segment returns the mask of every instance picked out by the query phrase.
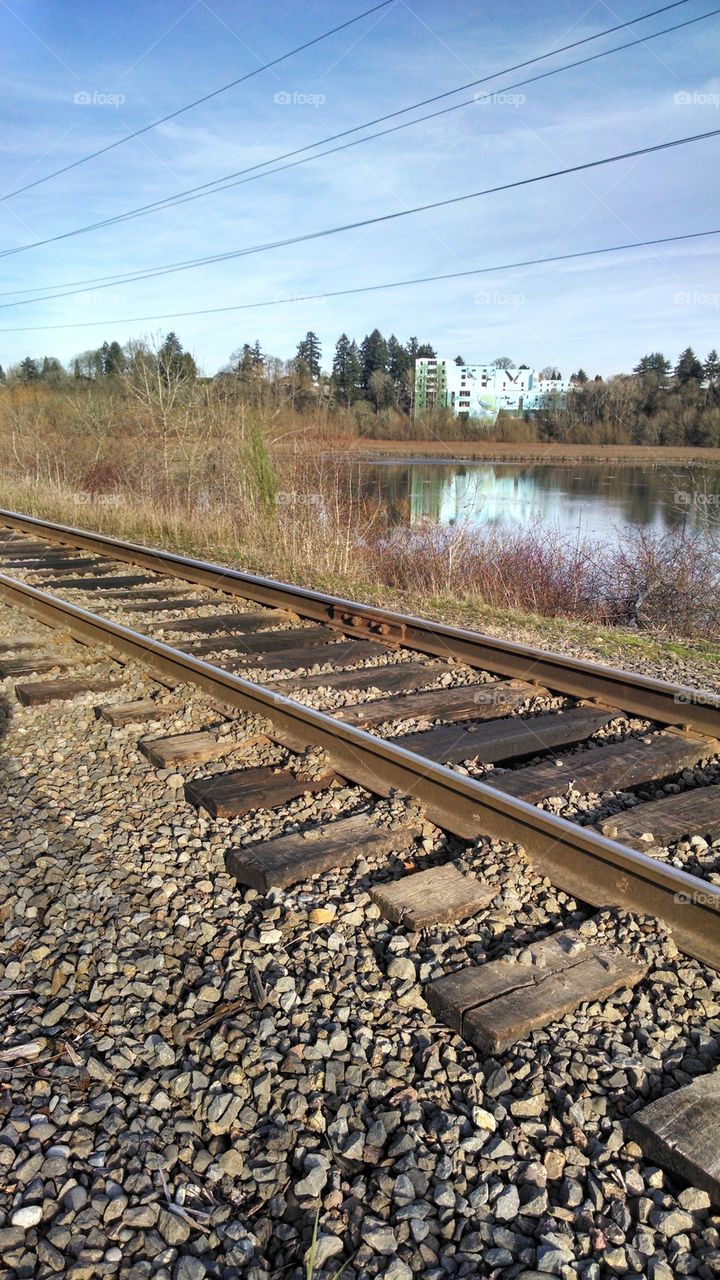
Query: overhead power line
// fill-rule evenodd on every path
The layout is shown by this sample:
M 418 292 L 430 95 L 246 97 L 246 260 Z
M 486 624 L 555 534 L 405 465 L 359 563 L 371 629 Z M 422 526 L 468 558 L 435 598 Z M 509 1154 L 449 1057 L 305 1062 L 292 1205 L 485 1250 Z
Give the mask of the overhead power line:
M 202 104 L 211 100 L 321 42 L 371 15 L 396 3 L 398 0 L 381 0 L 377 4 L 279 56 L 259 66 L 240 77 L 202 96 L 145 126 L 126 135 L 56 170 L 20 187 L 16 188 L 0 197 L 0 202 L 7 200 L 36 187 L 60 175 L 78 167 L 172 120 Z
M 639 148 L 530 177 L 396 211 L 274 241 L 204 257 L 104 278 L 102 284 L 92 280 L 80 282 L 81 287 L 2 304 L 3 309 L 55 300 L 80 293 L 98 290 L 120 284 L 134 283 L 199 267 L 324 238 L 374 225 L 395 221 L 408 216 L 452 206 L 489 195 L 517 189 L 561 177 L 598 168 L 621 161 L 661 152 L 717 137 L 720 133 L 720 128 Z M 60 290 L 64 286 L 53 286 Z
M 110 217 L 74 229 L 8 249 L 0 251 L 0 257 L 10 256 L 164 210 L 229 190 L 236 186 L 243 185 L 400 131 L 478 103 L 491 101 L 494 96 L 515 90 L 648 42 L 719 15 L 719 8 L 683 22 L 536 75 L 502 86 L 491 91 L 365 136 L 285 164 L 280 162 L 409 112 L 495 78 L 517 68 L 513 67 L 497 71 L 482 78 L 341 132 L 216 179 Z M 597 39 L 619 29 L 612 27 L 516 66 L 526 66 Z M 664 11 L 660 9 L 633 19 L 634 24 Z M 677 0 L 669 9 L 688 0 Z
M 720 228 L 632 242 L 587 250 L 529 259 L 448 273 L 430 275 L 318 293 L 299 295 L 253 302 L 177 312 L 59 324 L 0 329 L 0 333 L 19 333 L 62 330 L 185 318 L 289 305 L 301 302 L 325 300 L 424 284 L 454 280 L 499 272 L 602 256 L 629 250 L 660 246 L 720 235 Z

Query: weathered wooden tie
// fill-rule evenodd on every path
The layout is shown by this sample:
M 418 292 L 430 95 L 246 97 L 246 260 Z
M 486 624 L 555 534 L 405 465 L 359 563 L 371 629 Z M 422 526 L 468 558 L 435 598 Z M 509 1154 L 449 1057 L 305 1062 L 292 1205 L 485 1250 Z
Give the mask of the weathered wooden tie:
M 213 733 L 205 731 L 195 731 L 161 738 L 141 740 L 138 744 L 139 751 L 157 768 L 204 762 L 219 758 L 237 748 L 238 744 L 232 739 L 220 739 Z
M 599 824 L 602 834 L 645 852 L 661 849 L 686 837 L 699 836 L 712 842 L 720 837 L 720 784 L 698 788 L 639 805 L 628 811 L 614 815 Z
M 0 642 L 0 654 L 14 653 L 19 650 L 24 650 L 38 647 L 39 642 L 30 638 L 18 637 L 12 640 Z
M 538 754 L 550 748 L 580 742 L 608 723 L 618 713 L 590 711 L 581 707 L 562 712 L 552 712 L 526 718 L 512 717 L 502 720 L 493 720 L 476 727 L 470 724 L 440 727 L 399 737 L 394 740 L 403 747 L 438 762 L 455 763 L 468 759 L 476 759 L 484 763 L 491 763 Z
M 155 600 L 160 599 L 166 602 L 167 607 L 171 607 L 169 597 L 176 596 L 184 598 L 184 594 L 188 589 L 188 585 L 180 586 L 169 585 L 167 579 L 160 579 L 155 586 L 135 589 L 111 588 L 103 592 L 107 597 L 109 601 L 115 601 L 125 600 L 132 601 Z M 207 600 L 202 603 L 207 604 Z
M 352 690 L 365 691 L 372 688 L 385 693 L 411 691 L 433 683 L 447 667 L 439 662 L 408 662 L 398 664 L 364 669 L 329 673 L 308 677 L 291 676 L 274 682 L 279 689 L 299 687 L 307 691 L 325 687 L 335 690 Z
M 716 1071 L 654 1101 L 631 1116 L 627 1136 L 640 1146 L 646 1159 L 706 1191 L 715 1206 L 720 1207 L 720 1072 Z
M 223 660 L 217 664 L 231 670 L 259 669 L 265 671 L 276 671 L 293 668 L 308 669 L 317 664 L 326 664 L 333 663 L 333 667 L 346 666 L 363 661 L 368 658 L 386 655 L 389 651 L 386 646 L 376 642 L 360 640 L 350 640 L 345 642 L 317 645 L 294 649 L 286 649 L 267 654 L 263 653 L 254 655 Z
M 562 793 L 572 788 L 582 793 L 625 790 L 636 785 L 669 777 L 715 753 L 720 747 L 710 739 L 671 730 L 659 732 L 649 740 L 627 739 L 619 743 L 587 750 L 557 763 L 553 761 L 504 774 L 487 776 L 484 781 L 511 795 L 533 802 Z
M 432 982 L 425 988 L 425 998 L 434 1015 L 484 1052 L 495 1053 L 578 1008 L 584 1002 L 605 999 L 618 990 L 636 985 L 647 972 L 647 964 L 614 946 L 590 943 L 573 930 L 567 930 L 530 945 L 528 964 L 512 958 L 467 967 Z
M 407 694 L 403 697 L 382 699 L 372 702 L 336 710 L 333 715 L 344 723 L 362 726 L 374 726 L 392 720 L 439 720 L 450 721 L 476 719 L 480 720 L 508 713 L 523 703 L 534 694 L 547 691 L 521 681 L 498 681 L 490 683 Z
M 98 578 L 86 577 L 66 579 L 61 577 L 56 579 L 47 580 L 44 584 L 44 588 L 59 587 L 67 589 L 79 589 L 91 591 L 103 591 L 113 587 L 128 587 L 150 583 L 154 580 L 149 575 L 120 575 L 116 576 L 102 576 Z
M 226 650 L 241 650 L 249 654 L 268 654 L 284 649 L 315 645 L 319 642 L 330 643 L 336 638 L 336 633 L 323 626 L 313 626 L 306 628 L 295 628 L 287 630 L 261 631 L 250 635 L 222 634 L 195 641 L 184 642 L 183 649 L 187 652 L 198 655 Z
M 116 727 L 148 721 L 160 720 L 168 716 L 175 714 L 181 709 L 179 703 L 157 702 L 150 700 L 139 700 L 141 701 L 110 704 L 94 707 L 96 717 L 104 720 Z
M 68 670 L 68 663 L 61 658 L 50 655 L 40 655 L 17 658 L 3 658 L 0 662 L 0 678 L 28 674 L 46 672 L 53 670 L 64 671 Z
M 168 611 L 183 611 L 208 606 L 211 602 L 198 598 L 192 599 L 188 598 L 178 599 L 157 599 L 121 602 L 126 612 L 139 613 L 160 613 Z M 165 627 L 169 628 L 170 624 L 168 622 Z M 117 603 L 121 603 L 119 596 Z M 121 593 L 123 597 L 127 594 Z
M 209 635 L 215 632 L 222 632 L 229 628 L 235 633 L 244 634 L 260 631 L 288 621 L 288 613 L 268 610 L 261 613 L 227 613 L 189 619 L 167 620 L 150 623 L 149 630 L 163 630 L 177 632 L 195 632 Z M 328 639 L 332 639 L 331 632 Z
M 363 812 L 297 833 L 230 850 L 226 858 L 228 871 L 243 885 L 265 892 L 272 887 L 285 887 L 337 867 L 350 865 L 360 857 L 378 857 L 406 850 L 421 830 L 419 823 L 411 823 L 391 829 L 379 826 L 370 812 Z
M 24 567 L 33 572 L 54 572 L 69 573 L 92 568 L 97 573 L 104 574 L 115 570 L 95 557 L 81 557 L 73 558 L 57 556 L 55 557 L 44 557 L 40 560 L 24 561 Z
M 386 918 L 413 930 L 419 930 L 434 924 L 447 923 L 462 920 L 485 908 L 497 894 L 497 888 L 460 872 L 452 863 L 411 874 L 391 883 L 379 885 L 371 891 L 371 897 Z
M 327 789 L 335 776 L 329 772 L 322 777 L 313 779 L 298 777 L 288 772 L 274 772 L 271 768 L 260 766 L 218 774 L 212 777 L 193 780 L 185 784 L 185 798 L 193 805 L 204 808 L 214 817 L 227 817 L 238 816 L 257 809 L 270 809 L 278 807 L 302 795 Z
M 93 692 L 104 692 L 121 686 L 121 682 L 108 678 L 98 678 L 94 679 L 62 679 L 38 682 L 19 683 L 15 687 L 16 696 L 22 705 L 33 706 L 60 700 L 69 700 L 82 693 Z

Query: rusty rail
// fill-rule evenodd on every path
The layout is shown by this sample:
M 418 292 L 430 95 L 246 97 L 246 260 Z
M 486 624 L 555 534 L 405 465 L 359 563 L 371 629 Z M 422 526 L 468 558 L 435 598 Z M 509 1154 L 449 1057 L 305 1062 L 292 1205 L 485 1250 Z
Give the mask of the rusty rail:
M 338 773 L 382 796 L 395 789 L 418 800 L 432 821 L 467 840 L 485 835 L 522 845 L 541 871 L 558 887 L 597 907 L 614 905 L 654 915 L 667 923 L 680 950 L 720 970 L 720 888 L 711 884 L 558 817 L 379 738 L 154 639 L 0 573 L 0 594 L 11 604 L 86 643 L 99 643 L 150 666 L 161 674 L 192 683 L 223 702 L 266 717 L 279 733 L 325 749 Z

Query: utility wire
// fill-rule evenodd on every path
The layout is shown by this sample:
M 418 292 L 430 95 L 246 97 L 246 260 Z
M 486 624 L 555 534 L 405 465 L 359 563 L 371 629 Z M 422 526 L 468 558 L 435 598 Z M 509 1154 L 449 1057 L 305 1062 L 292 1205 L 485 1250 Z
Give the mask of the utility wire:
M 464 278 L 543 265 L 560 263 L 636 249 L 678 243 L 720 235 L 720 228 L 665 237 L 635 241 L 622 244 L 459 271 L 317 293 L 195 310 L 61 324 L 0 329 L 0 333 L 18 333 L 72 329 L 193 317 L 273 307 L 309 301 L 317 301 Z
M 279 162 L 411 111 L 501 75 L 516 68 L 508 68 L 394 112 L 265 161 L 164 198 L 93 223 L 0 252 L 0 257 L 6 257 L 130 220 L 223 192 L 239 185 L 258 180 L 440 117 L 465 107 L 491 101 L 493 97 L 531 84 L 680 30 L 720 14 L 720 8 L 686 21 L 528 78 L 523 79 L 419 117 L 286 164 Z M 557 53 L 597 39 L 619 28 L 614 27 L 584 38 L 549 54 L 544 54 L 519 65 L 523 66 L 542 61 Z M 632 20 L 639 22 L 664 10 L 656 10 Z M 676 0 L 675 6 L 688 0 Z
M 396 3 L 396 0 L 383 0 L 372 7 L 289 51 L 271 60 L 229 83 L 200 97 L 157 120 L 106 145 L 87 155 L 33 181 L 15 189 L 0 197 L 0 202 L 7 200 L 44 183 L 124 144 L 140 136 L 245 82 L 300 53 L 308 49 L 376 12 Z
M 685 145 L 717 137 L 720 133 L 720 128 L 632 150 L 484 189 L 320 230 L 223 253 L 105 278 L 105 283 L 81 282 L 85 287 L 4 304 L 0 309 L 23 306 L 105 288 L 118 284 L 133 283 L 199 267 L 324 238 L 349 231 L 397 220 L 411 215 L 456 205 L 485 196 L 532 185 L 559 177 L 587 171 L 621 161 L 670 150 Z

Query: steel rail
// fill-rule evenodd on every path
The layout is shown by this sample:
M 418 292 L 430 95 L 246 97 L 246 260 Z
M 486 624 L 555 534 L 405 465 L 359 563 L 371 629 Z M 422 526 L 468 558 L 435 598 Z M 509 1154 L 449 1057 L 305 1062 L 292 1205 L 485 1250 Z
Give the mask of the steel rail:
M 617 906 L 645 912 L 666 921 L 680 950 L 720 970 L 720 888 L 565 820 L 357 728 L 168 645 L 0 573 L 0 594 L 11 604 L 85 643 L 99 643 L 175 679 L 190 682 L 219 700 L 269 719 L 280 734 L 325 749 L 339 774 L 382 796 L 397 790 L 418 800 L 430 819 L 447 830 L 470 840 L 486 835 L 521 845 L 539 868 L 557 887 L 595 906 Z
M 562 654 L 557 654 L 463 629 L 376 608 L 210 563 L 6 510 L 0 508 L 0 525 L 138 565 L 157 573 L 168 573 L 180 579 L 294 613 L 303 618 L 323 622 L 345 634 L 371 636 L 418 651 L 545 686 L 554 691 L 599 702 L 664 724 L 676 724 L 720 739 L 720 694 L 683 686 Z

